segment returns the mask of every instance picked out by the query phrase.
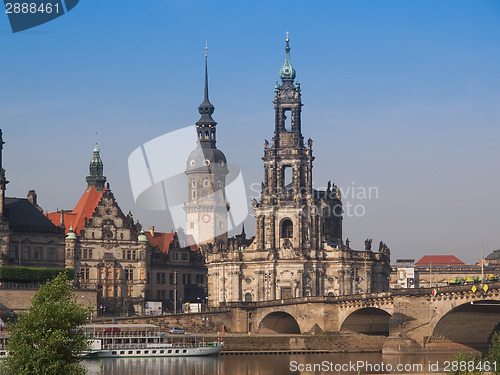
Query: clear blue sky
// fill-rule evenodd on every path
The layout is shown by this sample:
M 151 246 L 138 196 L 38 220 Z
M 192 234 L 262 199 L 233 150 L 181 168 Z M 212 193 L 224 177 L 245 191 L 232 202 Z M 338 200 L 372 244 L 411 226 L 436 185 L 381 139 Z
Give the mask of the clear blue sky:
M 196 122 L 203 92 L 203 53 L 206 39 L 209 45 L 210 98 L 216 109 L 213 117 L 218 123 L 218 144 L 229 160 L 241 167 L 248 185 L 263 180 L 262 156 L 264 139 L 273 137 L 273 88 L 284 59 L 284 31 L 290 31 L 291 57 L 303 94 L 303 135 L 314 140 L 314 185 L 322 188 L 330 179 L 342 187 L 378 187 L 378 199 L 361 200 L 344 197 L 353 205 L 364 204 L 365 216 L 344 218 L 344 237 L 350 237 L 352 247 L 362 248 L 365 238 L 386 242 L 392 250 L 392 258 L 419 258 L 425 254 L 454 254 L 467 263 L 478 260 L 482 242 L 487 253 L 500 247 L 500 176 L 498 172 L 500 129 L 500 2 L 496 0 L 368 1 L 240 1 L 84 0 L 69 13 L 49 23 L 12 35 L 6 15 L 0 16 L 0 37 L 2 48 L 2 79 L 0 119 L 5 141 L 4 164 L 9 182 L 7 196 L 25 197 L 29 188 L 37 190 L 40 205 L 47 211 L 73 208 L 83 191 L 97 131 L 107 178 L 123 211 L 131 210 L 144 225 L 154 225 L 160 230 L 171 230 L 161 217 L 135 208 L 128 178 L 127 155 L 148 140 Z M 254 224 L 250 217 L 245 228 L 253 234 Z

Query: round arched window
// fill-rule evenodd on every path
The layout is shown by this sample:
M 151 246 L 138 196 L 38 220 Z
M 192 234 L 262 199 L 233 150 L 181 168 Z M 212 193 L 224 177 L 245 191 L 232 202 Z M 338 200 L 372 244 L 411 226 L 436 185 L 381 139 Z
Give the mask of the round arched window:
M 291 220 L 289 219 L 287 219 L 283 221 L 282 225 L 282 229 L 281 234 L 282 232 L 282 238 L 293 238 L 293 224 Z

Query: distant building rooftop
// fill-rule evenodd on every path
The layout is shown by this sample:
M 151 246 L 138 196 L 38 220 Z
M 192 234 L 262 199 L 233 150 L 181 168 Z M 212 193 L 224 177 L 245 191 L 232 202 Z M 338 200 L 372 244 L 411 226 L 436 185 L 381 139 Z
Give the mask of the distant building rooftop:
M 415 259 L 397 259 L 396 261 L 396 265 L 399 266 L 413 266 L 415 263 Z
M 466 264 L 453 255 L 426 255 L 420 259 L 415 265 L 416 267 L 423 266 L 462 266 Z
M 498 249 L 489 254 L 486 258 L 486 260 L 500 260 L 500 249 Z

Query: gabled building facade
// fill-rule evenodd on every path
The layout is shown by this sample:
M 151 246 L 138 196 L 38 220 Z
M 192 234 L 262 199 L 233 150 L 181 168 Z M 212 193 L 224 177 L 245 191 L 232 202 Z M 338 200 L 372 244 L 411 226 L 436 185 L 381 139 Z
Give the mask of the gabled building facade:
M 65 267 L 74 268 L 78 278 L 77 283 L 81 288 L 97 290 L 101 314 L 109 313 L 124 314 L 142 311 L 148 285 L 148 276 L 151 253 L 152 249 L 145 235 L 139 233 L 131 214 L 124 215 L 103 175 L 103 163 L 100 157 L 100 152 L 96 144 L 89 167 L 90 173 L 86 178 L 87 188 L 73 210 L 65 210 L 47 214 L 48 218 L 65 230 Z
M 204 301 L 207 285 L 207 271 L 203 257 L 195 243 L 192 236 L 186 235 L 180 230 L 174 233 L 163 233 L 155 231 L 154 227 L 149 227 L 145 234 L 153 248 L 151 259 L 149 300 L 162 302 L 163 312 L 180 312 L 182 304 L 186 302 L 200 303 L 200 299 Z

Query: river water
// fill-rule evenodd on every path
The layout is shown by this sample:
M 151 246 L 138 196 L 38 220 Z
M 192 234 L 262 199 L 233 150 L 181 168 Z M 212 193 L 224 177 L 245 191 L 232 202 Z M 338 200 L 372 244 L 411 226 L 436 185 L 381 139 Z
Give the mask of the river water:
M 379 353 L 332 353 L 328 354 L 302 354 L 280 355 L 222 355 L 217 357 L 137 358 L 104 359 L 102 362 L 104 375 L 236 375 L 272 375 L 295 374 L 357 374 L 356 370 L 360 370 L 361 374 L 399 374 L 408 373 L 419 374 L 444 373 L 444 368 L 451 359 L 452 355 L 404 355 L 398 356 L 394 355 L 386 356 Z M 84 364 L 89 370 L 88 375 L 99 374 L 100 360 L 85 360 Z

